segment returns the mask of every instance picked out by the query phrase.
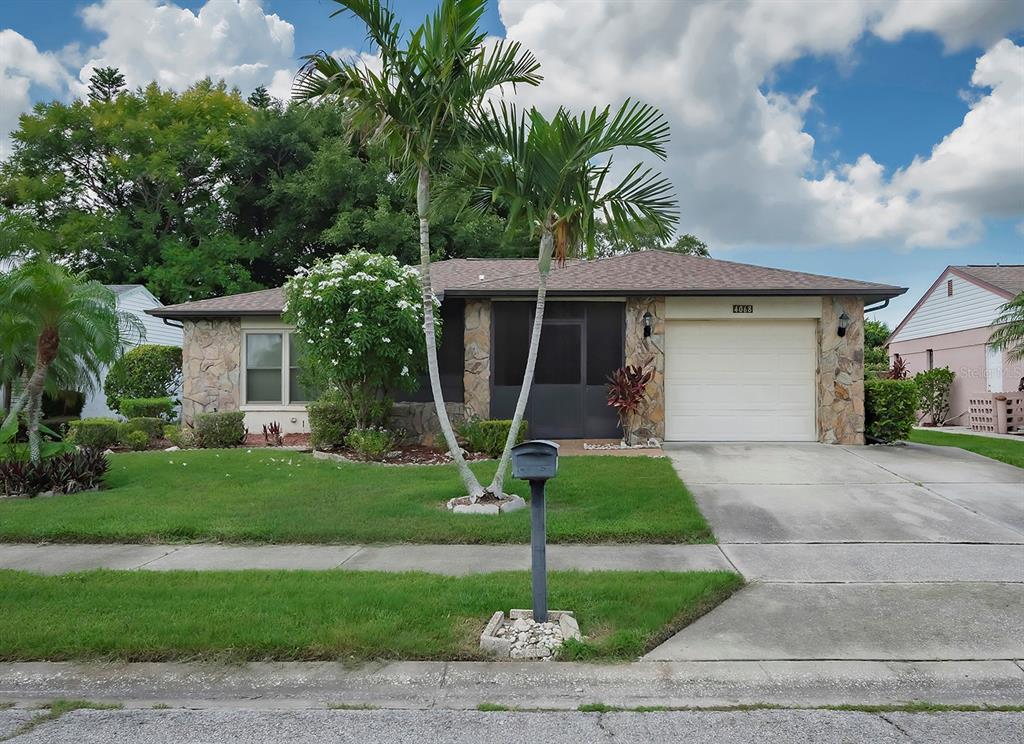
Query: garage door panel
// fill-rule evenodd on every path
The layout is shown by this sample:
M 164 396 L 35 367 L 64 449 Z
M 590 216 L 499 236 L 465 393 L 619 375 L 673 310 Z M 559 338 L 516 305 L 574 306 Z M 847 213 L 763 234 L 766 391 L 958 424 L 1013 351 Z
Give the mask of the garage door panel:
M 816 331 L 814 321 L 669 321 L 666 330 L 666 439 L 680 441 L 812 441 L 816 439 L 815 404 Z

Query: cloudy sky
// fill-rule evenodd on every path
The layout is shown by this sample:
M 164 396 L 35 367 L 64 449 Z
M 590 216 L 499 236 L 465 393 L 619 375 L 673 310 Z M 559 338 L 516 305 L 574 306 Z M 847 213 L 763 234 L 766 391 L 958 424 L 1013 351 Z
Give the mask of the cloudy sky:
M 637 0 L 504 0 L 488 9 L 487 31 L 524 42 L 541 59 L 545 83 L 519 97 L 549 111 L 561 104 L 576 108 L 615 104 L 631 95 L 661 107 L 672 125 L 672 143 L 664 169 L 676 186 L 682 207 L 681 230 L 702 236 L 720 258 L 911 286 L 911 292 L 879 316 L 894 324 L 948 263 L 1024 263 L 1024 0 L 707 1 Z M 6 134 L 34 101 L 80 97 L 94 66 L 117 65 L 132 85 L 155 81 L 179 89 L 202 77 L 223 78 L 247 93 L 259 83 L 284 97 L 301 55 L 320 49 L 367 51 L 359 24 L 346 17 L 328 18 L 336 6 L 327 0 L 208 0 L 204 2 L 146 0 L 6 0 L 0 7 L 0 149 L 10 146 Z M 405 23 L 417 22 L 432 5 L 431 0 L 403 0 L 395 5 Z

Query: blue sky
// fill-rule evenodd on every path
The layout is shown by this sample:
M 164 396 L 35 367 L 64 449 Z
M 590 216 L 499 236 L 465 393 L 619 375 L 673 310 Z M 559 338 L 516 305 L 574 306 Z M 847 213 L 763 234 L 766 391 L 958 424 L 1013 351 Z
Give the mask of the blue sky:
M 884 180 L 918 160 L 928 160 L 935 146 L 961 126 L 974 101 L 992 92 L 991 87 L 970 85 L 979 58 L 1001 37 L 1020 47 L 1022 42 L 1020 22 L 1013 19 L 991 28 L 985 39 L 960 39 L 956 35 L 969 19 L 921 19 L 914 23 L 932 30 L 891 31 L 892 25 L 864 19 L 862 29 L 851 24 L 849 39 L 830 48 L 796 53 L 766 67 L 750 97 L 780 95 L 793 101 L 813 89 L 810 103 L 801 111 L 794 134 L 805 133 L 813 138 L 813 148 L 796 172 L 780 174 L 798 191 L 831 172 L 840 173 L 866 154 L 881 167 Z M 778 229 L 769 218 L 746 232 L 734 229 L 743 214 L 707 219 L 705 177 L 697 178 L 698 168 L 686 162 L 705 151 L 686 142 L 707 132 L 677 128 L 673 119 L 673 132 L 682 139 L 681 149 L 666 168 L 681 193 L 682 231 L 693 231 L 710 240 L 714 254 L 726 259 L 885 282 L 912 287 L 905 299 L 898 300 L 880 316 L 893 325 L 948 263 L 1024 263 L 1024 191 L 1018 191 L 1010 205 L 990 210 L 971 206 L 976 234 L 965 244 L 939 237 L 931 243 L 911 238 L 898 225 L 877 233 L 863 227 L 837 229 L 833 240 L 827 220 L 808 210 L 808 220 L 824 223 L 814 231 L 796 231 L 783 223 L 802 213 L 803 204 L 780 204 Z M 66 0 L 8 0 L 0 6 L 0 29 L 11 29 L 32 42 L 40 54 L 58 53 L 72 43 L 87 51 L 115 32 L 85 28 L 79 11 L 89 3 Z M 273 62 L 280 68 L 297 67 L 299 55 L 319 49 L 365 48 L 359 24 L 347 17 L 327 18 L 337 6 L 325 0 L 267 0 L 261 9 L 294 26 L 294 46 L 289 57 L 283 50 Z M 552 58 L 557 70 L 572 70 L 573 58 L 558 61 L 556 43 L 548 50 L 545 29 L 529 23 L 530 16 L 518 10 L 504 14 L 514 34 L 538 52 L 547 73 Z M 775 199 L 774 171 L 766 170 L 765 185 L 745 177 L 741 167 L 735 175 L 735 189 L 752 189 L 751 199 Z M 394 4 L 402 20 L 417 21 L 434 3 L 405 0 Z M 74 95 L 33 81 L 28 92 L 33 101 Z M 485 20 L 486 30 L 499 37 L 507 32 L 496 4 L 491 5 Z M 604 0 L 572 2 L 572 14 L 593 15 L 609 3 Z M 575 97 L 580 84 L 550 94 L 558 103 Z M 1014 149 L 1011 142 L 1007 154 L 1024 168 L 1024 144 Z M 628 47 L 621 34 L 607 45 L 607 55 L 615 54 L 616 42 Z M 204 2 L 177 2 L 178 6 L 198 12 Z M 66 63 L 75 78 L 83 56 Z M 1024 110 L 1020 110 L 1018 135 L 1024 143 Z M 693 18 L 679 16 L 680 35 Z M 110 40 L 107 57 L 116 54 L 115 42 Z M 707 59 L 709 73 L 716 73 L 715 60 Z M 608 102 L 620 91 L 611 84 Z M 636 58 L 623 58 L 624 70 Z M 919 218 L 926 229 L 929 217 Z M 906 192 L 916 199 L 917 189 Z M 581 58 L 578 67 L 590 64 Z

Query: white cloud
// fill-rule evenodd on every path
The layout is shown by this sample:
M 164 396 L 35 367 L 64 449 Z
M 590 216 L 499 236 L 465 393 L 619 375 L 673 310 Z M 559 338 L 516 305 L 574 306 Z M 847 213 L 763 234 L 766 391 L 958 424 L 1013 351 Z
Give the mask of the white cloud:
M 48 52 L 40 52 L 32 41 L 11 29 L 2 29 L 0 33 L 0 161 L 10 154 L 10 132 L 17 127 L 18 117 L 30 108 L 30 90 L 33 85 L 40 86 L 56 92 L 62 91 L 70 78 L 57 56 Z
M 899 0 L 886 9 L 872 29 L 880 37 L 889 41 L 897 40 L 905 33 L 913 31 L 933 32 L 939 35 L 949 50 L 958 50 L 975 44 L 986 48 L 998 41 L 1008 30 L 1020 28 L 1024 23 L 1024 4 L 1013 0 Z
M 521 41 L 539 57 L 546 80 L 538 89 L 522 89 L 519 97 L 548 111 L 562 104 L 574 108 L 615 104 L 630 96 L 660 106 L 673 128 L 668 162 L 662 166 L 677 188 L 682 208 L 682 230 L 697 233 L 718 247 L 743 244 L 849 244 L 883 242 L 905 246 L 958 244 L 978 237 L 983 216 L 1021 213 L 1020 194 L 1024 192 L 1024 114 L 1021 49 L 1007 40 L 998 43 L 979 59 L 973 82 L 977 95 L 961 126 L 936 145 L 931 154 L 890 175 L 868 153 L 845 165 L 815 159 L 813 138 L 805 129 L 805 116 L 815 97 L 813 88 L 793 97 L 768 91 L 773 74 L 781 65 L 805 55 L 830 56 L 848 64 L 857 39 L 874 30 L 892 40 L 913 29 L 938 33 L 950 49 L 1008 31 L 1006 14 L 969 9 L 950 16 L 943 3 L 861 2 L 737 2 L 651 3 L 640 0 L 591 0 L 585 14 L 549 0 L 502 0 L 499 8 L 510 38 Z
M 265 14 L 258 0 L 209 0 L 197 12 L 155 0 L 105 0 L 82 9 L 81 18 L 86 27 L 105 35 L 98 45 L 86 52 L 88 59 L 79 70 L 77 92 L 83 93 L 94 68 L 113 65 L 121 70 L 129 86 L 144 85 L 154 80 L 163 87 L 180 90 L 205 77 L 224 80 L 247 94 L 260 84 L 272 87 L 275 95 L 284 96 L 298 63 L 294 57 L 294 27 L 275 14 Z

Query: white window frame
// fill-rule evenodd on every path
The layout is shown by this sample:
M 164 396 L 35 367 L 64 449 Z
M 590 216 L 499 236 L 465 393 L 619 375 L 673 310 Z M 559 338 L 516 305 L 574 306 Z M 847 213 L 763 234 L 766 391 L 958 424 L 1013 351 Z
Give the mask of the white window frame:
M 305 411 L 308 402 L 290 401 L 290 386 L 289 382 L 291 365 L 289 336 L 294 333 L 293 327 L 282 324 L 267 323 L 258 325 L 244 325 L 242 332 L 242 340 L 240 352 L 240 363 L 241 411 L 273 411 L 284 410 Z M 248 339 L 250 335 L 264 335 L 267 334 L 279 334 L 282 338 L 281 367 L 281 393 L 280 402 L 248 402 L 247 380 L 248 376 L 247 357 Z

